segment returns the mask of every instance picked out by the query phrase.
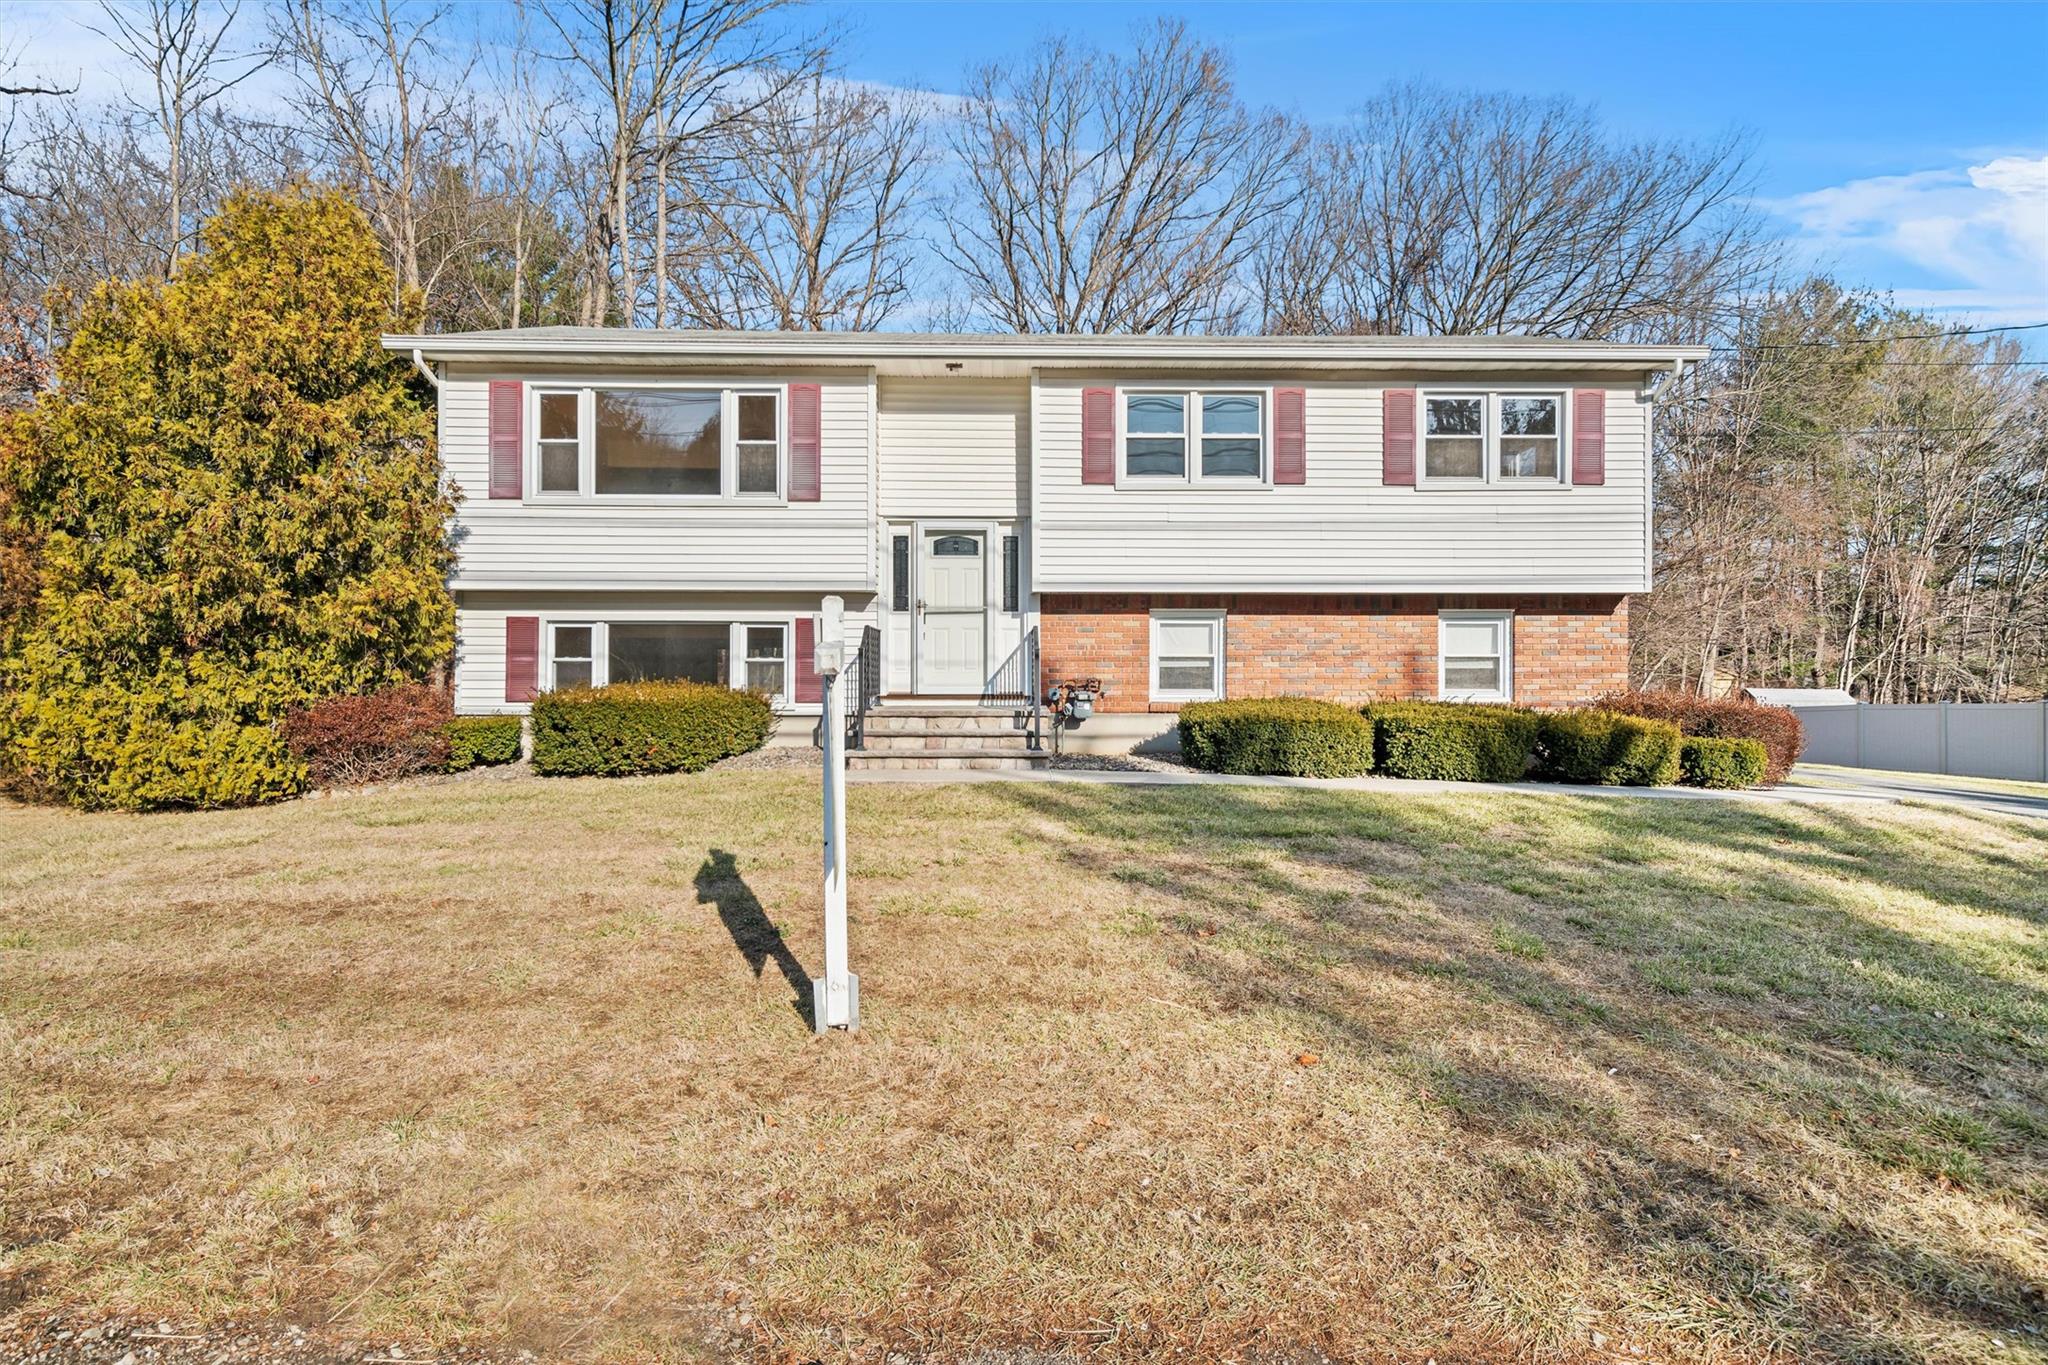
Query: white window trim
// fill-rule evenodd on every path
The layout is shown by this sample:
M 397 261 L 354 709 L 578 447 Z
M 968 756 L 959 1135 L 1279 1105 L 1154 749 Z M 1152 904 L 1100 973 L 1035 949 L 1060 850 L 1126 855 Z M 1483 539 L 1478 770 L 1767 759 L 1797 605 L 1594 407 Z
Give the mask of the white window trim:
M 1570 488 L 1571 390 L 1567 387 L 1543 384 L 1495 386 L 1441 385 L 1416 391 L 1416 487 L 1442 490 L 1505 488 L 1549 490 Z M 1500 399 L 1512 397 L 1552 397 L 1559 402 L 1558 471 L 1556 478 L 1532 477 L 1502 477 L 1499 473 L 1499 433 Z M 1475 398 L 1483 399 L 1482 430 L 1482 473 L 1480 478 L 1432 478 L 1428 473 L 1428 403 L 1430 399 Z
M 541 690 L 552 691 L 557 687 L 555 672 L 557 658 L 561 657 L 556 642 L 556 634 L 559 629 L 589 628 L 591 632 L 590 654 L 591 686 L 599 686 L 599 674 L 603 668 L 602 627 L 599 623 L 582 619 L 544 620 L 541 635 L 544 648 L 540 671 L 544 685 Z M 582 656 L 568 656 L 579 660 Z
M 1149 693 L 1151 701 L 1178 703 L 1219 700 L 1225 696 L 1227 633 L 1226 613 L 1220 610 L 1153 610 L 1148 628 L 1149 646 Z M 1213 687 L 1199 690 L 1163 689 L 1160 683 L 1160 650 L 1159 627 L 1162 622 L 1200 622 L 1213 624 Z
M 529 432 L 526 499 L 551 502 L 581 500 L 589 486 L 588 453 L 592 408 L 589 392 L 571 385 L 528 385 L 526 390 L 525 430 Z M 576 437 L 578 466 L 576 490 L 542 490 L 542 445 L 540 416 L 544 397 L 565 395 L 577 398 Z M 566 444 L 560 440 L 550 444 Z
M 1440 610 L 1437 645 L 1438 699 L 1448 701 L 1512 703 L 1515 677 L 1513 656 L 1514 612 L 1510 610 Z M 1447 656 L 1444 644 L 1444 625 L 1451 622 L 1480 622 L 1498 624 L 1500 628 L 1500 652 L 1502 688 L 1498 690 L 1453 690 L 1447 687 L 1444 676 Z
M 788 383 L 711 380 L 676 381 L 644 380 L 548 382 L 535 380 L 526 384 L 525 419 L 525 502 L 613 506 L 787 506 L 790 456 Z M 721 397 L 720 420 L 721 440 L 720 491 L 715 494 L 601 494 L 596 491 L 596 394 L 601 391 L 656 391 L 718 393 Z M 772 493 L 742 493 L 737 490 L 738 460 L 738 399 L 743 395 L 773 395 L 777 401 L 776 490 Z M 542 394 L 576 393 L 578 397 L 579 478 L 576 492 L 540 492 L 541 447 L 539 414 Z
M 614 624 L 725 624 L 728 628 L 728 687 L 744 690 L 746 683 L 746 631 L 750 628 L 779 628 L 783 633 L 785 690 L 770 697 L 778 708 L 789 705 L 789 690 L 795 675 L 793 616 L 772 614 L 752 614 L 736 617 L 731 612 L 653 612 L 619 611 L 597 616 L 583 615 L 544 619 L 542 634 L 545 650 L 540 669 L 544 690 L 555 689 L 555 632 L 558 627 L 590 627 L 592 688 L 609 684 L 609 625 Z
M 1273 485 L 1273 387 L 1268 384 L 1195 384 L 1165 382 L 1120 385 L 1114 390 L 1115 454 L 1115 486 L 1121 489 L 1172 489 L 1186 487 L 1207 487 L 1219 489 L 1270 489 Z M 1243 395 L 1256 396 L 1260 403 L 1260 472 L 1257 477 L 1224 475 L 1204 477 L 1200 471 L 1201 399 L 1205 396 Z M 1186 457 L 1182 476 L 1129 474 L 1127 467 L 1127 397 L 1148 394 L 1172 394 L 1184 397 L 1183 429 Z

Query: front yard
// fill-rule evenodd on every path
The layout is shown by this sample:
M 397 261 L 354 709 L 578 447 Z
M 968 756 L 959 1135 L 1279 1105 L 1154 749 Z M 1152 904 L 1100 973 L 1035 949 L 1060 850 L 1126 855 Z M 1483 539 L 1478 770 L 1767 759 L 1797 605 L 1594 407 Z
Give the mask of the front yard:
M 2048 828 L 1945 811 L 1485 795 L 1415 797 L 1236 787 L 864 786 L 852 789 L 854 951 L 866 1032 L 817 1041 L 797 1008 L 820 961 L 816 779 L 783 772 L 622 781 L 465 780 L 254 811 L 132 819 L 0 806 L 0 1316 L 104 1306 L 190 1322 L 263 1316 L 413 1343 L 500 1342 L 553 1358 L 713 1360 L 745 1341 L 773 1360 L 1025 1347 L 1115 1358 L 1291 1353 L 1491 1359 L 2039 1359 L 2048 1300 Z

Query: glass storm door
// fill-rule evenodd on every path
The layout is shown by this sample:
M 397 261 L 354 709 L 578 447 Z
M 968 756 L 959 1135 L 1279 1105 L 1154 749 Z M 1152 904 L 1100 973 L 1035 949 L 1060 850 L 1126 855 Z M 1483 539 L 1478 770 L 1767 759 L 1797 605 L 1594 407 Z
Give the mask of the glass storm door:
M 919 691 L 927 693 L 980 693 L 986 680 L 987 584 L 984 537 L 981 533 L 927 532 L 924 539 L 919 599 Z

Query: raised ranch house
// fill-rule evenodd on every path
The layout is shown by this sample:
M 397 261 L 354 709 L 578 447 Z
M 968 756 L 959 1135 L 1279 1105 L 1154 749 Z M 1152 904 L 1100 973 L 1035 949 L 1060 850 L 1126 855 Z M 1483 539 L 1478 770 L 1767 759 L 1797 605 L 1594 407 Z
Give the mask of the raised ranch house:
M 1122 750 L 1170 736 L 1176 708 L 1193 699 L 1297 693 L 1346 700 L 1446 697 L 1551 706 L 1583 701 L 1626 683 L 1628 596 L 1650 587 L 1650 414 L 1658 387 L 1702 349 L 1516 338 L 1202 338 L 756 333 L 547 328 L 385 338 L 436 380 L 445 477 L 465 495 L 456 520 L 459 711 L 520 711 L 543 688 L 677 676 L 766 689 L 786 713 L 782 738 L 808 737 L 820 692 L 808 658 L 821 597 L 842 595 L 862 654 L 855 713 L 880 750 L 941 749 L 954 763 L 1016 759 L 1017 728 L 1046 683 L 1099 678 L 1097 714 L 1064 736 L 1069 749 Z

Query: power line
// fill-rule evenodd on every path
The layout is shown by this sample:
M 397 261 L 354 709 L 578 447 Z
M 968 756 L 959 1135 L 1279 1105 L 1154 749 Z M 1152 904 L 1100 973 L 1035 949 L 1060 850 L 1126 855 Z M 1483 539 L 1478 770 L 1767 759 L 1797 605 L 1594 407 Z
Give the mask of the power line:
M 1994 368 L 2011 366 L 2039 367 L 2048 365 L 2048 360 L 1983 360 L 1909 360 L 1875 359 L 1869 360 L 1844 357 L 1837 359 L 1819 359 L 1805 363 L 1827 366 L 1857 366 L 1865 368 L 1928 367 L 1938 368 L 1957 367 L 1973 367 Z M 1740 352 L 1745 348 L 1712 348 L 1718 351 Z
M 1759 429 L 1769 434 L 1796 437 L 1840 437 L 1882 435 L 1918 435 L 2001 432 L 2013 429 L 2013 423 L 2005 422 L 1978 425 L 1933 427 L 1922 426 L 1878 427 L 1809 430 L 1772 425 L 1759 425 Z
M 2006 430 L 2010 425 L 2005 422 L 1985 425 L 1946 427 L 1875 427 L 1851 429 L 1829 429 L 1809 431 L 1795 428 L 1771 427 L 1766 429 L 1774 434 L 1790 436 L 1855 436 L 1878 435 L 1918 435 L 1992 432 Z
M 1735 352 L 1747 349 L 1763 350 L 1769 349 L 1836 348 L 1854 345 L 1884 345 L 1894 342 L 1944 339 L 1972 335 L 2048 329 L 2048 321 L 1972 328 L 1959 328 L 1940 331 L 1845 340 L 1757 343 L 1751 347 L 1716 346 L 1709 349 L 1724 352 Z

